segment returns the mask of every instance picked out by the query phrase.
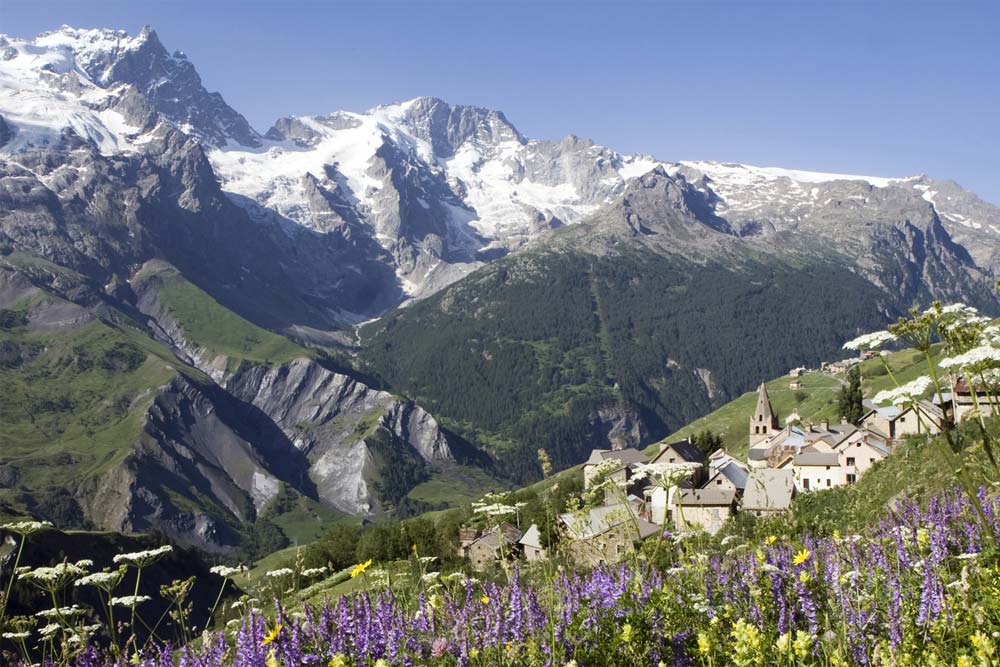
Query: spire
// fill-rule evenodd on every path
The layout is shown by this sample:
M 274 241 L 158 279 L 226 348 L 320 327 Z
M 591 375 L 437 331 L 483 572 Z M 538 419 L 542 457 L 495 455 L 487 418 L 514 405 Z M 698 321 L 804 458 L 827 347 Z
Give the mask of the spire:
M 762 382 L 758 389 L 758 395 L 755 413 L 755 417 L 763 417 L 763 422 L 770 425 L 777 420 L 770 402 L 765 383 Z

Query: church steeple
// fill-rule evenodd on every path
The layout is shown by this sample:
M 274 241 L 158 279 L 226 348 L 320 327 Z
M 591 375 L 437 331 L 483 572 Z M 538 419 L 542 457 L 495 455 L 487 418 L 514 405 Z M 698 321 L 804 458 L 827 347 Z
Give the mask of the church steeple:
M 757 443 L 766 439 L 779 429 L 778 418 L 771 405 L 765 384 L 762 382 L 759 387 L 755 412 L 751 417 L 749 423 L 749 444 L 751 448 Z

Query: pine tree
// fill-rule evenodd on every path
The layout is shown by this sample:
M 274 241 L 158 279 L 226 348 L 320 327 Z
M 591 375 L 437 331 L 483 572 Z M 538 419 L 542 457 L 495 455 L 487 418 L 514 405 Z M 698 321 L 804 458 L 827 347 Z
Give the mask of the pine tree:
M 838 399 L 838 408 L 840 417 L 845 421 L 855 425 L 859 424 L 864 413 L 861 385 L 861 376 L 859 367 L 855 366 L 847 372 L 847 383 L 841 387 Z

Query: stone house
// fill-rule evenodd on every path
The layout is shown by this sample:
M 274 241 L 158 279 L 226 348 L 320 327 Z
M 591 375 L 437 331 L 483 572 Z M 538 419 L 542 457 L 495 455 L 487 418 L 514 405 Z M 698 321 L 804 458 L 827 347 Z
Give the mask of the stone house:
M 660 532 L 659 527 L 636 514 L 631 504 L 612 504 L 560 515 L 560 521 L 565 531 L 565 539 L 561 542 L 566 553 L 571 559 L 580 564 L 591 566 L 616 563 L 634 550 L 637 543 Z
M 724 485 L 717 487 L 712 485 L 701 488 L 682 488 L 675 495 L 675 503 L 671 511 L 674 528 L 679 531 L 692 530 L 703 530 L 711 534 L 717 533 L 735 510 L 737 493 L 734 487 Z
M 863 474 L 877 462 L 887 457 L 891 451 L 887 441 L 874 431 L 861 432 L 855 437 L 849 438 L 838 447 L 836 451 L 840 468 L 843 476 L 842 484 L 853 484 Z
M 465 541 L 460 530 L 460 547 L 463 555 L 470 563 L 473 568 L 480 571 L 486 569 L 490 563 L 515 556 L 519 553 L 519 540 L 522 534 L 516 527 L 505 522 L 499 526 L 485 532 L 477 532 L 475 538 Z

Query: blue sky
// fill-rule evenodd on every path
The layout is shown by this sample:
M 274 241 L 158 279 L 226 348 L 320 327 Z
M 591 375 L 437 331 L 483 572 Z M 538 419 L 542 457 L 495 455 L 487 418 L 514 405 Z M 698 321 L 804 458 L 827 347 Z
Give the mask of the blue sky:
M 280 115 L 324 113 L 338 109 L 359 110 L 420 95 L 433 95 L 449 101 L 501 109 L 524 134 L 534 138 L 559 138 L 571 132 L 625 152 L 647 152 L 665 160 L 702 159 L 881 176 L 903 176 L 924 172 L 939 178 L 951 178 L 1000 205 L 1000 3 L 880 3 L 546 2 L 279 2 L 247 1 L 157 2 L 0 0 L 0 32 L 26 37 L 65 23 L 81 27 L 113 27 L 135 31 L 144 24 L 152 24 L 168 49 L 187 52 L 210 90 L 218 90 L 262 132 Z

